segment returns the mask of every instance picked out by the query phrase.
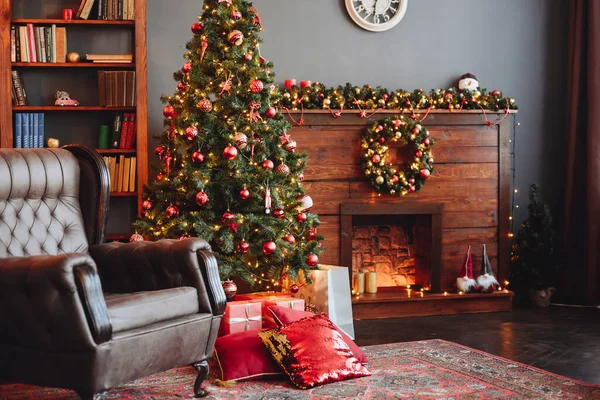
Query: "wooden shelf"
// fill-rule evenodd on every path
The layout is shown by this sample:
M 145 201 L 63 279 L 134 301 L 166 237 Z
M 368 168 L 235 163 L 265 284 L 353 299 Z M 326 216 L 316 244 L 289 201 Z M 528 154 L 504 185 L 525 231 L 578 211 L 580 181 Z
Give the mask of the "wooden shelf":
M 135 20 L 84 20 L 76 19 L 72 20 L 56 19 L 38 19 L 20 18 L 11 20 L 11 24 L 27 24 L 50 25 L 54 24 L 64 26 L 135 26 Z
M 137 107 L 114 107 L 92 106 L 76 106 L 78 107 L 70 106 L 13 106 L 13 111 L 37 111 L 60 112 L 83 111 L 130 111 L 135 112 Z
M 96 149 L 96 151 L 100 154 L 105 154 L 109 155 L 110 154 L 135 154 L 137 153 L 136 149 Z
M 53 63 L 47 62 L 43 63 L 37 62 L 16 62 L 12 63 L 12 67 L 23 68 L 116 68 L 131 69 L 135 68 L 135 63 L 95 63 L 89 62 L 67 63 Z
M 112 197 L 137 197 L 137 192 L 111 192 L 110 195 Z

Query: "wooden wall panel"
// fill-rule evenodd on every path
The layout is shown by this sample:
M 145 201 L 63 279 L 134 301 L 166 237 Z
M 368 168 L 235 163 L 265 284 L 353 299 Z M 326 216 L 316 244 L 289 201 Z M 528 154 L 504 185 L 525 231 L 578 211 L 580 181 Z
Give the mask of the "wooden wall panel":
M 305 123 L 302 127 L 295 126 L 290 133 L 297 143 L 298 151 L 307 151 L 309 158 L 305 174 L 305 189 L 314 201 L 313 211 L 319 214 L 322 222 L 319 232 L 327 237 L 324 242 L 325 251 L 320 261 L 327 264 L 340 264 L 340 203 L 362 203 L 377 204 L 377 202 L 444 203 L 442 218 L 442 237 L 440 271 L 442 290 L 452 290 L 464 260 L 467 247 L 472 246 L 474 269 L 477 275 L 480 269 L 482 244 L 486 242 L 488 254 L 494 270 L 498 270 L 500 262 L 507 266 L 507 256 L 499 253 L 507 245 L 499 233 L 499 220 L 508 217 L 507 211 L 500 208 L 500 192 L 508 190 L 502 185 L 500 176 L 511 170 L 506 158 L 501 158 L 501 151 L 506 145 L 507 139 L 506 128 L 508 121 L 502 123 L 503 131 L 497 126 L 486 126 L 484 116 L 479 112 L 453 113 L 438 111 L 428 116 L 424 124 L 436 141 L 432 154 L 435 159 L 434 172 L 422 190 L 403 198 L 375 192 L 365 177 L 361 166 L 360 147 L 361 136 L 368 123 L 385 117 L 386 112 L 368 120 L 361 119 L 351 113 L 336 119 L 321 111 L 312 111 L 304 114 Z M 405 146 L 393 144 L 390 149 L 389 163 L 400 166 L 412 157 L 412 150 Z M 499 120 L 501 115 L 487 116 L 493 121 Z

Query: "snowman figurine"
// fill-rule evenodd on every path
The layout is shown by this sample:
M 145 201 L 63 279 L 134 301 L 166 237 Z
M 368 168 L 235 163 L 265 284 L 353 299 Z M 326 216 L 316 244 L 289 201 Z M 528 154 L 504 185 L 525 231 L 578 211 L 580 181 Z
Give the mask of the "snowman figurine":
M 472 92 L 476 91 L 479 86 L 479 83 L 475 75 L 474 75 L 470 73 L 466 73 L 459 78 L 458 85 L 458 89 L 462 91 L 466 89 L 471 91 Z

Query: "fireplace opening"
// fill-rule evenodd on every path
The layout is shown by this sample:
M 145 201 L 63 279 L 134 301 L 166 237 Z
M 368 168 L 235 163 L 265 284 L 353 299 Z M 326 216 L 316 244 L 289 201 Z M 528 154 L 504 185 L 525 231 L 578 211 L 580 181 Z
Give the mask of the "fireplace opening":
M 349 267 L 351 282 L 355 282 L 356 273 L 375 272 L 377 290 L 402 290 L 408 288 L 428 290 L 432 292 L 440 292 L 441 220 L 443 203 L 422 203 L 402 202 L 400 203 L 346 203 L 341 205 L 341 237 L 340 248 L 342 265 Z
M 378 289 L 400 287 L 404 288 L 408 287 L 430 289 L 432 276 L 431 259 L 431 215 L 395 215 L 391 216 L 379 215 L 358 215 L 353 218 L 352 235 L 352 273 L 371 271 L 376 273 L 376 285 Z

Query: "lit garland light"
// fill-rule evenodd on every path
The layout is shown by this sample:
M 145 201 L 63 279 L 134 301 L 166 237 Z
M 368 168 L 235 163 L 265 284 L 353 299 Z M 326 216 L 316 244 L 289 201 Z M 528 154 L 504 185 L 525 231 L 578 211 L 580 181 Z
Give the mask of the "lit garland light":
M 432 173 L 434 160 L 430 153 L 435 141 L 429 136 L 429 132 L 419 121 L 402 116 L 386 118 L 375 122 L 365 130 L 361 142 L 363 165 L 364 173 L 374 186 L 376 192 L 402 196 L 420 190 Z M 399 170 L 386 161 L 389 156 L 389 146 L 394 143 L 407 145 L 414 153 L 414 158 L 404 170 Z

